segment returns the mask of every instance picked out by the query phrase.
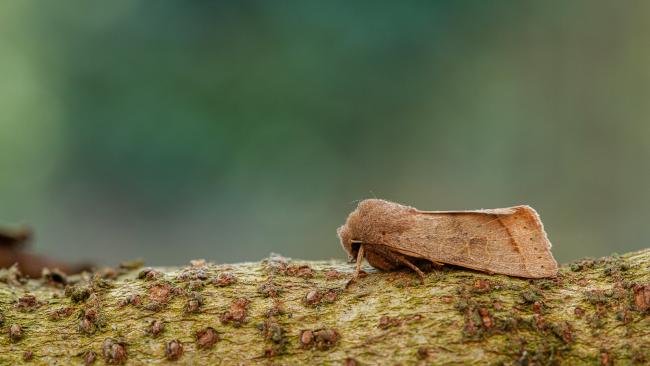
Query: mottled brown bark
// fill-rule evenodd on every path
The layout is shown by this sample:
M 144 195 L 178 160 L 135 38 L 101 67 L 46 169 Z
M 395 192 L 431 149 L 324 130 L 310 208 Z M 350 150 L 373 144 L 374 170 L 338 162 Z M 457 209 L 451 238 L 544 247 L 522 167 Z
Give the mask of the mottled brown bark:
M 427 273 L 423 285 L 410 271 L 380 272 L 364 266 L 367 274 L 346 288 L 355 266 L 338 262 L 289 261 L 276 256 L 260 262 L 228 265 L 206 264 L 200 261 L 181 268 L 134 269 L 129 267 L 69 278 L 67 288 L 58 279 L 24 281 L 14 272 L 4 270 L 0 275 L 0 365 L 9 364 L 259 364 L 348 364 L 642 364 L 650 361 L 650 249 L 638 252 L 595 260 L 583 260 L 561 267 L 557 278 L 528 280 L 480 273 L 457 268 L 445 268 Z

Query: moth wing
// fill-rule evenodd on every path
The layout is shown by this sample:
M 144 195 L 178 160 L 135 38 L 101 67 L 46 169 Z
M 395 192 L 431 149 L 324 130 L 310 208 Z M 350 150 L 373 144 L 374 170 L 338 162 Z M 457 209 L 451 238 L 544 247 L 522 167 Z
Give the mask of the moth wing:
M 557 264 L 550 251 L 551 246 L 538 215 L 531 206 L 518 206 L 501 209 L 468 211 L 416 211 L 412 218 L 412 225 L 407 231 L 395 234 L 390 240 L 391 248 L 405 255 L 461 266 L 491 273 L 497 273 L 520 277 L 537 278 L 554 276 L 557 272 Z
M 534 211 L 531 206 L 516 206 L 514 207 L 503 208 L 489 209 L 469 210 L 465 210 L 457 211 L 459 210 L 451 211 L 425 211 L 417 210 L 418 213 L 423 214 L 487 214 L 504 215 L 508 215 L 516 213 L 518 208 L 522 207 L 526 207 Z

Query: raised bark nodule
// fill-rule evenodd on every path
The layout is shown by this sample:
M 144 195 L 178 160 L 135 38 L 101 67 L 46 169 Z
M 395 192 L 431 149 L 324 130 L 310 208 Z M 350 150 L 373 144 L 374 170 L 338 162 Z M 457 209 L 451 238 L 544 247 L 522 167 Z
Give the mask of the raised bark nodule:
M 409 271 L 378 272 L 366 266 L 367 274 L 348 286 L 355 265 L 338 262 L 293 261 L 277 255 L 256 263 L 219 265 L 198 260 L 182 268 L 137 268 L 135 263 L 69 278 L 54 271 L 37 280 L 24 280 L 16 268 L 0 271 L 0 364 L 150 364 L 154 363 L 252 365 L 341 364 L 347 365 L 394 364 L 641 364 L 650 362 L 650 249 L 618 256 L 581 260 L 562 267 L 556 278 L 530 280 L 480 273 L 453 267 L 429 271 L 423 284 Z

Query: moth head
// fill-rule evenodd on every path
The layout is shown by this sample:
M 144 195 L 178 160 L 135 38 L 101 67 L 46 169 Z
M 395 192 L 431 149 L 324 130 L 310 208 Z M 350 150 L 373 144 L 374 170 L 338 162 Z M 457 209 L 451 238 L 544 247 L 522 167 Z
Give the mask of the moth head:
M 356 259 L 361 243 L 378 244 L 384 244 L 384 236 L 389 233 L 400 232 L 406 229 L 404 212 L 415 210 L 410 207 L 387 201 L 378 199 L 368 199 L 360 202 L 355 210 L 349 214 L 345 224 L 337 229 L 337 233 L 341 244 L 351 261 Z
M 354 242 L 352 228 L 348 224 L 351 218 L 348 218 L 348 221 L 342 226 L 337 229 L 337 232 L 341 245 L 348 255 L 348 261 L 355 261 L 360 247 L 360 243 Z M 349 215 L 352 216 L 356 211 L 352 213 Z

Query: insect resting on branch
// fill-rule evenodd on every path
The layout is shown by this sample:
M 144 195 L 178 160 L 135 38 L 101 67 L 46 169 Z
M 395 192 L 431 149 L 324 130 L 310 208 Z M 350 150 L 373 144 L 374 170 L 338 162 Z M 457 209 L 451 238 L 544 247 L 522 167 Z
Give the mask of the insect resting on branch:
M 341 244 L 352 260 L 356 260 L 355 280 L 357 278 L 364 258 L 374 267 L 384 271 L 406 266 L 416 272 L 423 281 L 425 275 L 416 264 L 424 260 L 438 265 L 449 264 L 485 272 L 528 278 L 554 277 L 557 273 L 558 266 L 550 250 L 551 246 L 537 212 L 531 206 L 517 206 L 505 208 L 465 211 L 422 211 L 415 208 L 379 199 L 370 199 L 360 202 L 357 208 L 348 217 L 346 223 L 337 230 Z

